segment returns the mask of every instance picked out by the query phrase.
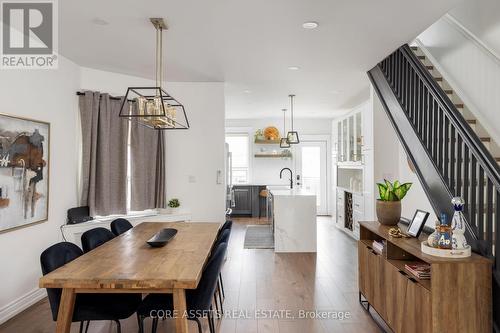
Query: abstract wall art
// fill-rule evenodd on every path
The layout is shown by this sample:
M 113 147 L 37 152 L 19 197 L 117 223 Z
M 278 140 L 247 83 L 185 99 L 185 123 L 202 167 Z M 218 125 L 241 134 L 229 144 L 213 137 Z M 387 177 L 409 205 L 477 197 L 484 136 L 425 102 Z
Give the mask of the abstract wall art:
M 0 232 L 48 220 L 49 194 L 49 149 L 50 123 L 0 114 Z

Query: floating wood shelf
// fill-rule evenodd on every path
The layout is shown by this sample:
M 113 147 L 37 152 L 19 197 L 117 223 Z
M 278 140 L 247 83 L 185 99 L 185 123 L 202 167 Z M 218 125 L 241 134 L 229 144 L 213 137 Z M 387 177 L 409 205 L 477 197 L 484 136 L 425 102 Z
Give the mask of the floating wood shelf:
M 254 155 L 255 158 L 291 158 L 292 156 L 292 154 L 287 154 L 279 153 L 281 154 L 267 153 L 259 153 Z
M 264 139 L 266 140 L 259 139 L 255 139 L 254 143 L 257 144 L 280 144 L 280 140 L 278 139 L 274 140 L 270 140 Z

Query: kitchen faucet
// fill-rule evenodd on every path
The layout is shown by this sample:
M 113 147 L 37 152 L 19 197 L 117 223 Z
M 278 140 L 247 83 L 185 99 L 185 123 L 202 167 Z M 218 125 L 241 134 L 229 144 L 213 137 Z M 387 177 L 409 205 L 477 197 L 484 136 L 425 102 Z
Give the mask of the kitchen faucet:
M 283 168 L 282 170 L 281 168 L 280 175 L 280 179 L 282 179 L 282 174 L 284 170 L 288 170 L 290 173 L 290 189 L 293 189 L 293 174 L 291 169 L 289 168 Z

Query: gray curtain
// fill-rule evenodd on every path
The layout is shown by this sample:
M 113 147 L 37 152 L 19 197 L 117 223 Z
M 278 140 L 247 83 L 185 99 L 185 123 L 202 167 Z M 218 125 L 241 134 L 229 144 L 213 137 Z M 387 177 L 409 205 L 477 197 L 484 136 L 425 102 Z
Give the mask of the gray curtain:
M 111 99 L 108 94 L 87 91 L 84 95 L 79 97 L 82 134 L 82 182 L 81 205 L 88 205 L 92 216 L 99 215 L 126 214 L 127 210 L 127 142 L 129 121 L 119 117 L 120 108 L 122 100 Z
M 131 122 L 131 147 L 130 151 L 131 157 L 131 210 L 138 211 L 149 209 L 166 207 L 165 186 L 165 140 L 163 131 L 148 128 L 136 122 Z

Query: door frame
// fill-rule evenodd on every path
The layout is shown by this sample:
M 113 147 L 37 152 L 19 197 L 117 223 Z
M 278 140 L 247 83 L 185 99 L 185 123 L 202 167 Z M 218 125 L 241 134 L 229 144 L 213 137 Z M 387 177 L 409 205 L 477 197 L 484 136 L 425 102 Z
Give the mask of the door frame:
M 326 149 L 325 153 L 326 165 L 326 211 L 327 215 L 332 215 L 332 205 L 330 201 L 331 195 L 332 195 L 331 190 L 331 135 L 325 134 L 318 135 L 310 134 L 300 135 L 300 141 L 303 142 L 326 142 Z M 300 143 L 298 145 L 293 147 L 294 151 L 293 150 L 294 155 L 296 153 L 296 149 L 300 149 Z M 296 175 L 297 164 L 296 162 L 293 163 L 294 173 Z M 293 180 L 296 181 L 296 179 Z

